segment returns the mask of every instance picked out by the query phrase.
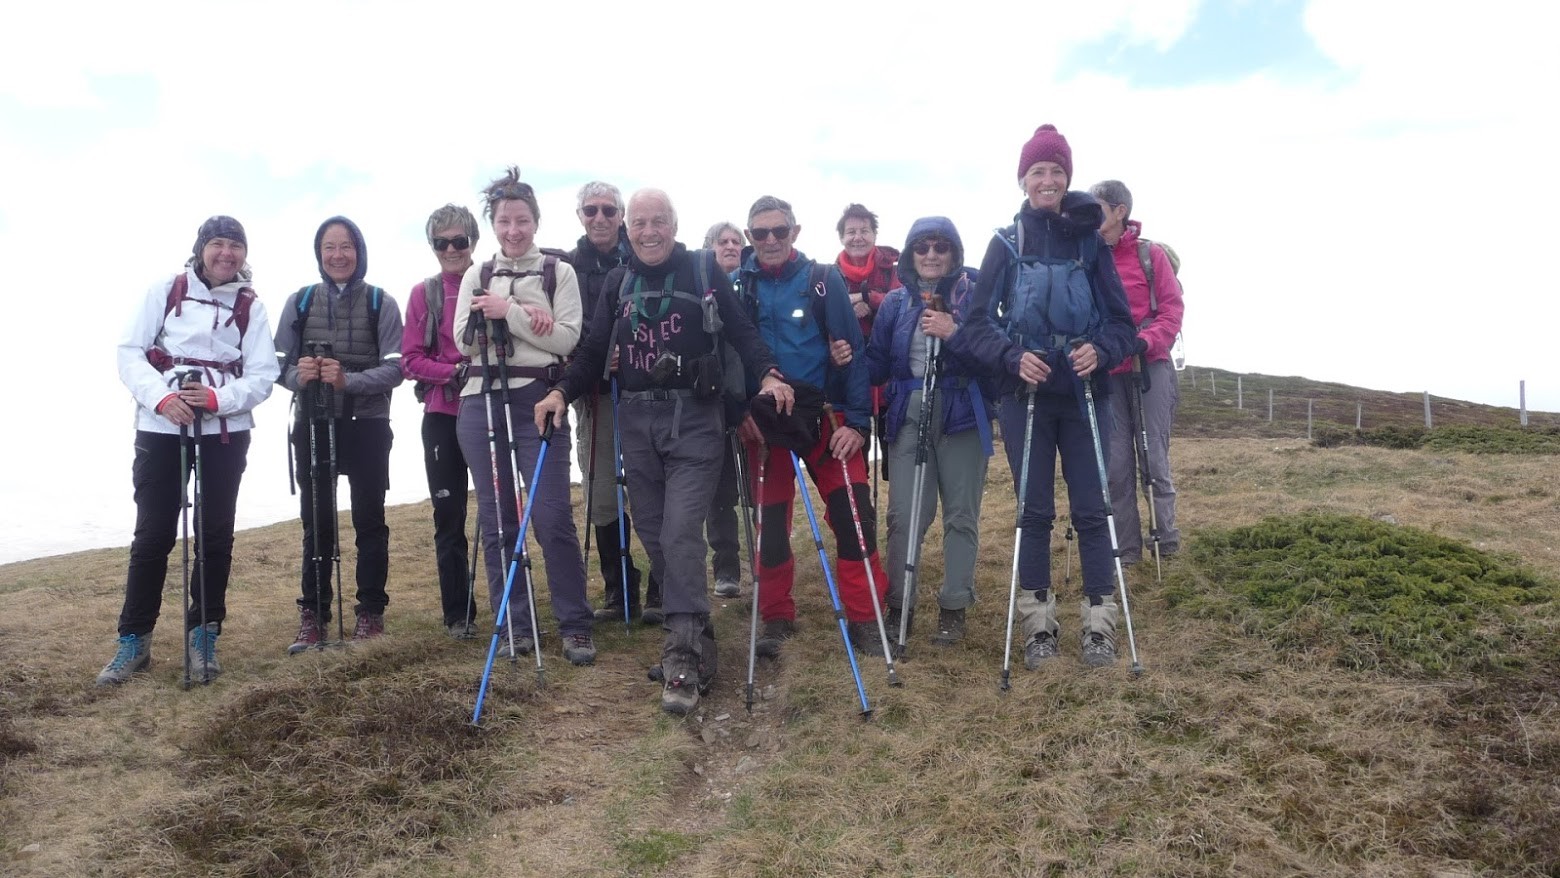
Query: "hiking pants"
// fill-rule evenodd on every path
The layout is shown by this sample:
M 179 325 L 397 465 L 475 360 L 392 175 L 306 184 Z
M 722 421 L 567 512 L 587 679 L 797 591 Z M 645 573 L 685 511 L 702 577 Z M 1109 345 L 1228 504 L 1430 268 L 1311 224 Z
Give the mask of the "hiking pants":
M 1030 590 L 1048 589 L 1051 583 L 1050 544 L 1055 512 L 1056 459 L 1060 452 L 1072 524 L 1077 533 L 1084 594 L 1106 596 L 1112 592 L 1113 565 L 1109 535 L 1093 440 L 1083 400 L 1070 396 L 1042 393 L 1036 395 L 1026 501 L 1020 525 L 1022 536 L 1018 562 L 1020 587 Z M 1017 494 L 1021 475 L 1027 394 L 1004 395 L 998 410 L 1002 436 Z M 1107 441 L 1108 416 L 1101 412 L 1101 442 Z
M 468 593 L 468 551 L 465 531 L 468 503 L 468 468 L 457 439 L 457 416 L 430 411 L 423 414 L 422 433 L 424 461 L 432 507 L 436 564 L 444 624 L 448 626 L 474 618 L 475 606 L 474 596 Z
M 1135 404 L 1136 376 L 1128 373 L 1109 376 L 1110 394 L 1107 405 L 1111 427 L 1107 461 L 1112 501 L 1123 563 L 1132 563 L 1142 558 L 1145 523 L 1141 519 L 1138 496 L 1141 489 L 1141 475 L 1135 450 L 1139 437 L 1138 426 L 1133 423 L 1129 407 Z M 1148 466 L 1153 488 L 1155 517 L 1159 532 L 1161 554 L 1172 554 L 1180 549 L 1180 534 L 1175 522 L 1176 491 L 1171 477 L 1169 456 L 1170 432 L 1179 398 L 1176 374 L 1171 363 L 1167 360 L 1149 363 L 1150 389 L 1143 396 L 1143 417 L 1146 423 L 1149 461 Z
M 702 529 L 722 470 L 721 448 L 725 443 L 720 401 L 683 397 L 679 419 L 677 399 L 638 398 L 621 402 L 619 423 L 625 469 L 632 484 L 633 521 L 638 535 L 650 557 L 651 575 L 662 584 L 662 608 L 669 617 L 676 614 L 706 615 L 710 612 L 705 561 L 708 549 Z
M 389 478 L 389 456 L 394 437 L 387 418 L 361 419 L 335 418 L 336 474 L 348 477 L 351 517 L 356 539 L 356 614 L 382 614 L 389 603 L 387 592 L 389 530 L 385 518 L 385 499 Z M 316 454 L 321 480 L 317 509 L 312 500 L 314 479 L 310 469 L 310 421 L 306 419 L 293 424 L 292 438 L 303 535 L 302 542 L 303 559 L 299 607 L 319 611 L 322 622 L 332 618 L 334 566 L 329 562 L 338 546 L 336 488 L 329 480 L 330 454 L 330 419 L 314 420 Z M 327 571 L 324 582 L 316 581 L 319 566 Z M 320 556 L 326 563 L 316 564 L 316 537 Z
M 540 545 L 553 612 L 561 634 L 590 634 L 593 624 L 592 610 L 585 596 L 584 562 L 570 503 L 570 461 L 571 430 L 566 416 L 556 423 L 541 475 L 536 484 L 525 484 L 533 477 L 541 443 L 533 422 L 534 407 L 549 389 L 543 382 L 533 381 L 517 389 L 462 397 L 457 432 L 478 498 L 478 526 L 481 532 L 490 606 L 499 625 L 505 621 L 498 614 L 518 534 L 521 512 L 516 506 L 515 467 L 521 472 L 520 483 L 535 495 L 528 537 Z M 516 568 L 509 606 L 516 637 L 530 637 L 532 630 L 524 570 Z M 494 494 L 484 405 L 491 404 L 497 453 L 499 490 Z M 509 457 L 508 420 L 502 404 L 506 397 L 517 429 L 515 456 Z
M 847 481 L 840 462 L 828 452 L 829 429 L 824 430 L 818 442 L 800 458 L 824 502 L 820 511 L 836 540 L 835 575 L 847 621 L 863 622 L 875 619 L 866 566 L 870 564 L 880 602 L 886 593 L 887 581 L 875 544 L 876 527 L 864 455 L 860 451 L 847 461 L 849 487 L 854 493 L 867 549 L 865 560 L 857 537 L 847 496 Z M 789 450 L 772 445 L 763 464 L 764 479 L 759 569 L 757 573 L 760 613 L 764 621 L 795 620 L 796 611 L 792 593 L 794 578 L 794 558 L 791 551 L 792 503 L 798 485 Z M 843 413 L 831 413 L 835 429 L 843 429 Z
M 920 421 L 922 392 L 918 387 L 909 395 L 906 416 L 893 443 L 885 445 L 884 467 L 891 487 L 887 517 L 889 589 L 889 605 L 904 606 L 905 567 L 911 540 L 919 547 L 937 511 L 939 496 L 943 506 L 943 583 L 937 601 L 942 609 L 957 610 L 968 608 L 975 601 L 974 574 L 978 550 L 979 519 L 988 461 L 979 431 L 974 428 L 950 435 L 942 433 L 946 394 L 936 394 L 916 533 L 909 532 L 915 481 L 918 425 Z M 924 591 L 925 579 L 918 578 L 918 592 Z
M 180 467 L 180 435 L 137 430 L 132 478 L 137 514 L 127 574 L 125 599 L 118 622 L 118 634 L 150 635 L 160 614 L 169 556 L 180 538 L 180 511 L 184 498 Z M 246 464 L 250 431 L 230 431 L 226 444 L 219 435 L 204 434 L 200 442 L 204 539 L 204 556 L 200 556 L 199 524 L 194 508 L 190 510 L 191 557 L 190 606 L 185 609 L 185 631 L 202 622 L 201 601 L 205 600 L 205 622 L 225 620 L 225 594 L 228 587 L 237 496 Z M 187 443 L 189 472 L 194 473 L 194 438 Z
M 732 443 L 722 436 L 722 463 L 705 526 L 709 547 L 713 555 L 711 571 L 715 579 L 729 579 L 737 582 L 741 577 L 739 526 L 736 508 L 739 501 L 735 463 L 732 453 Z

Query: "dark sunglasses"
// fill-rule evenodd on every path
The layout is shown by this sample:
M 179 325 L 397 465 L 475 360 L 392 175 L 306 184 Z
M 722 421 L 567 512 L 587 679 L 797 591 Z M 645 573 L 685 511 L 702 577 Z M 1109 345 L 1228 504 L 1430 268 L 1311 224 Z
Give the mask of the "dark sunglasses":
M 468 249 L 471 245 L 471 239 L 467 236 L 463 235 L 451 238 L 437 237 L 432 238 L 432 245 L 435 250 L 439 252 L 444 252 L 452 246 L 458 251 L 463 251 Z
M 951 244 L 944 241 L 928 242 L 922 241 L 913 246 L 913 252 L 917 255 L 924 256 L 933 251 L 939 255 L 944 255 L 950 252 L 952 248 Z
M 772 228 L 755 227 L 748 230 L 750 234 L 755 242 L 762 242 L 767 240 L 772 233 L 777 240 L 784 240 L 788 238 L 792 231 L 792 227 L 784 225 Z
M 595 218 L 599 210 L 603 217 L 610 219 L 615 217 L 618 212 L 618 208 L 614 205 L 592 205 L 581 206 L 580 211 L 588 218 Z

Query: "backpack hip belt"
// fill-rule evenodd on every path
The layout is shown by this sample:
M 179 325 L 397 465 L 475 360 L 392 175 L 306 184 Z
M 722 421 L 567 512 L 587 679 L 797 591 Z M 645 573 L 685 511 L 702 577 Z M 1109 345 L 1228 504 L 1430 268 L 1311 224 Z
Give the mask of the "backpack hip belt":
M 545 366 L 506 366 L 504 372 L 507 376 L 539 380 L 551 385 L 557 384 L 563 377 L 563 368 L 561 364 L 556 363 Z M 500 380 L 500 370 L 498 366 L 476 367 L 468 371 L 468 378 L 475 376 L 481 377 L 485 384 Z
M 693 388 L 659 388 L 642 391 L 621 391 L 620 395 L 623 399 L 636 402 L 645 401 L 674 401 L 672 428 L 669 438 L 674 439 L 680 438 L 680 425 L 684 401 L 686 399 L 692 399 L 696 401 L 707 400 L 718 406 L 719 399 L 700 396 Z

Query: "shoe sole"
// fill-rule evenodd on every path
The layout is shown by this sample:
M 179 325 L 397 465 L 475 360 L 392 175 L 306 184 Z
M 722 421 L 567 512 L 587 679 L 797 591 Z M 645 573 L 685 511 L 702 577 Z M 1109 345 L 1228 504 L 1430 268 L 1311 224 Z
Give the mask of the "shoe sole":
M 683 718 L 697 708 L 700 698 L 696 693 L 690 696 L 672 696 L 663 692 L 661 705 L 663 712 Z
M 119 679 L 106 678 L 100 673 L 96 681 L 97 686 L 107 687 L 120 685 L 130 680 L 136 673 L 143 673 L 150 669 L 151 659 L 149 655 L 141 665 L 131 667 L 128 674 Z

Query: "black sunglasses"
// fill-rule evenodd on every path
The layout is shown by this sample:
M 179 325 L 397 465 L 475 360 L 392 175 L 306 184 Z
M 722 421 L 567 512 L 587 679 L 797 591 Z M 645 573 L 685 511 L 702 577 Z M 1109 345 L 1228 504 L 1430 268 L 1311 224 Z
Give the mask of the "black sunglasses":
M 436 237 L 432 238 L 432 245 L 435 250 L 439 252 L 444 252 L 452 246 L 458 251 L 463 251 L 468 249 L 471 245 L 471 241 L 468 236 L 463 235 L 452 238 Z
M 772 228 L 755 227 L 748 230 L 754 241 L 759 242 L 766 241 L 772 233 L 778 240 L 784 240 L 788 238 L 792 231 L 792 227 L 784 225 Z
M 595 218 L 599 210 L 603 217 L 610 219 L 615 217 L 618 212 L 618 208 L 614 205 L 592 205 L 581 206 L 580 211 L 588 218 Z
M 952 248 L 950 243 L 943 241 L 928 242 L 922 241 L 913 246 L 913 251 L 916 255 L 923 256 L 927 255 L 929 251 L 934 251 L 939 255 L 944 255 L 950 252 Z

